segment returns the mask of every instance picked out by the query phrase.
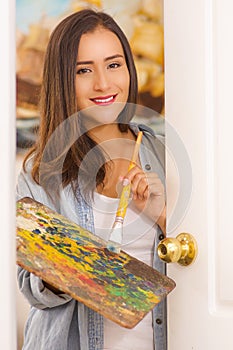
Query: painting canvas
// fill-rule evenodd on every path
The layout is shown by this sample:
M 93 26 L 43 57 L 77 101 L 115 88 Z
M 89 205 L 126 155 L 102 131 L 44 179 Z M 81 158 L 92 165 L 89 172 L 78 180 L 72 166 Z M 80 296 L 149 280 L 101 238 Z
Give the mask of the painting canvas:
M 151 310 L 175 288 L 175 282 L 168 277 L 163 275 L 156 270 L 122 251 L 118 254 L 111 252 L 106 248 L 107 242 L 101 239 L 47 207 L 29 198 L 23 198 L 17 202 L 17 264 L 38 276 L 54 287 L 64 292 L 123 327 L 132 328 Z

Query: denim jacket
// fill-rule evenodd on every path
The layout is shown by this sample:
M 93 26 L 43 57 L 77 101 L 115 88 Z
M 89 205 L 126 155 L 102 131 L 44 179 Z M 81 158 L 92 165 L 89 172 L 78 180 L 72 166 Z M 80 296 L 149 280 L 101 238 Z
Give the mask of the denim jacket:
M 103 317 L 99 314 L 90 309 L 83 304 L 62 293 L 57 295 L 44 286 L 43 281 L 31 273 L 19 267 L 18 270 L 18 278 L 19 288 L 29 302 L 31 307 L 25 328 L 25 336 L 23 350 L 103 350 Z M 17 199 L 28 196 L 46 205 L 60 213 L 79 225 L 89 230 L 94 233 L 94 222 L 92 208 L 80 195 L 78 201 L 68 186 L 61 191 L 59 203 L 54 204 L 50 199 L 41 186 L 37 185 L 32 178 L 30 172 L 30 160 L 27 165 L 27 172 L 21 171 L 18 181 L 17 190 Z M 136 135 L 139 130 L 143 130 L 143 135 L 142 144 L 140 148 L 140 157 L 141 165 L 144 171 L 152 171 L 157 173 L 162 181 L 164 181 L 164 148 L 163 141 L 154 135 L 152 130 L 143 125 L 130 124 L 132 129 Z M 166 304 L 166 300 L 159 303 L 153 310 L 154 349 L 161 350 L 167 350 Z M 157 248 L 162 232 L 158 228 L 154 243 L 154 258 L 153 265 L 155 269 L 165 274 L 165 265 L 157 256 Z

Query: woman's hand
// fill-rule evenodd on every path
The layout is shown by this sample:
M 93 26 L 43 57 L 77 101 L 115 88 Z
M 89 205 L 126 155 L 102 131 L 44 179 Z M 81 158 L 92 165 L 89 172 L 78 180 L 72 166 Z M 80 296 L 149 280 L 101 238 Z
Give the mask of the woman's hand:
M 123 186 L 130 182 L 131 186 L 132 199 L 135 205 L 138 210 L 143 213 L 160 226 L 161 230 L 165 233 L 166 225 L 166 215 L 165 198 L 165 194 L 164 187 L 160 179 L 156 173 L 145 173 L 139 166 L 135 166 L 125 175 L 123 182 Z

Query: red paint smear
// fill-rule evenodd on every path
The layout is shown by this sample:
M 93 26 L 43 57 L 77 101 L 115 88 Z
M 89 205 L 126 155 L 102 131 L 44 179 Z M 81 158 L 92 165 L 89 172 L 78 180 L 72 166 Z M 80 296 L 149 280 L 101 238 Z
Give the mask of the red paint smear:
M 95 288 L 96 292 L 98 289 L 98 291 L 103 293 L 104 291 L 104 289 L 102 288 L 95 282 L 91 279 L 83 275 L 79 275 L 78 279 L 79 277 L 79 281 L 80 280 L 84 283 L 89 285 L 91 288 Z

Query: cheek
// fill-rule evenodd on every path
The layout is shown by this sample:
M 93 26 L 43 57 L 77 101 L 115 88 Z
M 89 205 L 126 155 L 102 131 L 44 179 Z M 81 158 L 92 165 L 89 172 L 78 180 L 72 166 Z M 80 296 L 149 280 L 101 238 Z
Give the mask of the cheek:
M 82 102 L 82 101 L 88 93 L 89 90 L 90 92 L 90 88 L 88 84 L 87 83 L 87 82 L 80 81 L 79 79 L 76 79 L 75 87 L 76 95 L 77 102 Z
M 122 74 L 118 76 L 119 87 L 120 85 L 124 93 L 128 97 L 130 83 L 130 79 L 129 74 L 127 69 L 127 72 L 125 72 Z
M 127 92 L 127 97 L 129 93 L 130 79 L 130 78 L 128 70 L 127 71 L 127 79 L 125 81 L 125 89 Z
M 79 87 L 79 85 L 77 80 L 76 78 L 75 85 L 75 87 L 76 97 L 78 100 L 80 92 L 81 91 Z

